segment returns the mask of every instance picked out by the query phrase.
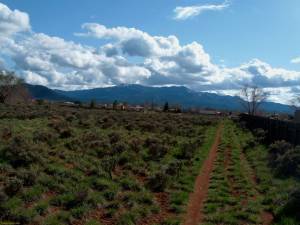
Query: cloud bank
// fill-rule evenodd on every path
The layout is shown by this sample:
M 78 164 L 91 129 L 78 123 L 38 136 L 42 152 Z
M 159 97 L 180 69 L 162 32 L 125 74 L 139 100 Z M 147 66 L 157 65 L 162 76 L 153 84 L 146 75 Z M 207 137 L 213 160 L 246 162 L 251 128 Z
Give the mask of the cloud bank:
M 175 8 L 174 11 L 174 17 L 172 17 L 176 20 L 185 20 L 199 15 L 207 11 L 221 11 L 229 7 L 230 5 L 231 4 L 227 1 L 223 2 L 225 3 L 219 4 L 214 4 L 198 5 L 181 7 L 181 6 Z
M 31 28 L 28 14 L 15 10 L 14 12 L 2 4 L 0 10 L 0 34 L 0 63 L 2 68 L 5 66 L 15 70 L 23 78 L 29 83 L 45 85 L 51 88 L 66 89 L 81 89 L 116 85 L 124 83 L 161 86 L 166 85 L 183 85 L 197 91 L 211 91 L 229 94 L 238 91 L 243 84 L 254 84 L 272 90 L 276 94 L 273 98 L 277 101 L 284 102 L 284 98 L 295 93 L 295 90 L 300 90 L 300 72 L 273 67 L 267 63 L 258 59 L 254 59 L 239 66 L 231 68 L 218 65 L 212 62 L 211 57 L 200 43 L 194 42 L 182 45 L 176 36 L 154 36 L 138 29 L 125 27 L 115 27 L 109 28 L 101 24 L 93 23 L 86 23 L 82 25 L 82 30 L 74 34 L 83 38 L 93 38 L 104 44 L 97 48 L 65 40 L 59 37 L 55 37 L 42 33 L 35 33 Z

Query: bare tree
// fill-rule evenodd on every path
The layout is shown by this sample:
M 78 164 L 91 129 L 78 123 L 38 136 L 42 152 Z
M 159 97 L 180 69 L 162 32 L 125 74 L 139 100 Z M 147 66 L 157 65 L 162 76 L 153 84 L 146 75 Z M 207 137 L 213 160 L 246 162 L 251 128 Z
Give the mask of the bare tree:
M 244 110 L 248 112 L 248 114 L 253 115 L 257 114 L 257 112 L 262 103 L 266 101 L 269 95 L 268 91 L 267 93 L 263 88 L 256 87 L 258 86 L 245 85 L 242 89 L 239 96 L 241 99 L 241 104 L 244 109 Z
M 23 84 L 23 80 L 15 76 L 14 72 L 2 71 L 0 71 L 0 103 L 5 103 L 9 98 L 13 98 L 18 99 L 16 98 L 28 99 L 29 97 L 28 91 L 26 89 Z

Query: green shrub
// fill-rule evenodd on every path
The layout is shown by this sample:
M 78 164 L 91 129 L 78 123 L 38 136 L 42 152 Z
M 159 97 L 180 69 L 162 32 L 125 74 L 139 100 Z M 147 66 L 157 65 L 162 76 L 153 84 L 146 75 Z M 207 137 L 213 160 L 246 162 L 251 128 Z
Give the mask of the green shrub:
M 88 192 L 86 190 L 82 190 L 80 191 L 75 191 L 68 193 L 63 194 L 55 197 L 55 198 L 51 200 L 51 204 L 55 205 L 56 206 L 62 206 L 68 209 L 74 208 L 83 204 L 85 204 L 84 203 L 88 196 Z
M 126 212 L 119 216 L 117 223 L 117 225 L 134 225 L 135 223 L 136 217 L 137 216 L 132 213 L 128 212 Z
M 127 191 L 131 190 L 129 191 L 139 191 L 141 188 L 139 184 L 133 179 L 129 177 L 127 177 L 120 180 L 121 188 L 122 186 L 123 190 Z
M 31 202 L 35 200 L 38 200 L 42 194 L 44 190 L 43 189 L 41 186 L 34 186 L 30 188 L 23 191 L 22 195 L 22 199 L 26 202 Z
M 107 157 L 101 160 L 101 166 L 106 173 L 108 174 L 111 179 L 112 179 L 112 174 L 115 169 L 116 165 L 117 165 L 117 161 L 116 157 Z
M 86 225 L 100 225 L 102 224 L 98 221 L 93 219 L 88 221 L 87 221 Z
M 38 214 L 43 216 L 44 215 L 46 214 L 48 207 L 49 207 L 48 202 L 44 201 L 39 203 L 34 207 L 34 208 Z
M 87 205 L 84 205 L 71 209 L 71 214 L 74 218 L 79 219 L 86 213 L 89 209 Z
M 118 190 L 116 189 L 108 189 L 110 190 L 106 190 L 104 193 L 103 191 L 103 195 L 107 201 L 113 201 L 117 195 Z
M 103 178 L 96 178 L 98 179 L 94 179 L 92 183 L 94 189 L 98 190 L 99 191 L 104 191 L 113 187 L 114 185 L 114 183 L 110 180 Z
M 172 219 L 167 219 L 163 221 L 160 225 L 180 225 L 180 221 L 177 219 L 176 219 L 170 218 Z

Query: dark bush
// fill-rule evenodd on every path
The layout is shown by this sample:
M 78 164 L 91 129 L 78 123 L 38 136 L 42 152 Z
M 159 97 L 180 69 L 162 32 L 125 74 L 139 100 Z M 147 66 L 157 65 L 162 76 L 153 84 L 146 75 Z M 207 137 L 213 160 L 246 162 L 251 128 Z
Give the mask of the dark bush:
M 147 148 L 149 148 L 148 150 L 148 154 L 151 160 L 159 160 L 163 158 L 168 152 L 168 150 L 167 146 L 164 145 L 160 143 L 153 143 Z
M 33 141 L 37 143 L 38 142 L 42 142 L 46 143 L 50 145 L 57 137 L 55 134 L 49 131 L 45 130 L 38 130 L 40 131 L 35 131 L 33 134 Z
M 277 216 L 277 220 L 281 218 L 282 217 L 291 217 L 295 219 L 299 222 L 300 222 L 300 188 L 298 188 L 298 189 L 290 193 L 288 199 L 279 212 Z
M 168 165 L 166 169 L 166 174 L 173 176 L 178 176 L 180 171 L 182 167 L 182 162 L 179 161 L 179 160 L 175 160 L 170 163 Z
M 35 184 L 37 177 L 37 176 L 36 172 L 35 172 L 31 170 L 23 169 L 19 169 L 17 173 L 17 177 L 23 182 L 24 186 L 31 186 Z
M 256 129 L 253 131 L 255 137 L 257 141 L 261 143 L 265 140 L 267 135 L 267 131 L 264 130 L 260 128 Z
M 143 144 L 143 140 L 137 137 L 131 138 L 131 141 L 129 143 L 129 145 L 131 149 L 132 150 L 137 153 L 142 149 Z
M 66 143 L 65 142 L 65 147 L 69 149 L 69 150 L 76 151 L 82 149 L 83 143 L 82 145 L 82 141 L 77 138 L 76 139 L 72 139 Z
M 4 140 L 9 140 L 12 136 L 12 132 L 10 128 L 3 128 L 2 132 L 1 133 L 1 138 Z
M 11 177 L 13 178 L 9 178 L 9 179 L 6 183 L 4 189 L 5 193 L 10 196 L 14 196 L 16 194 L 22 189 L 23 185 L 22 181 L 19 179 L 15 177 Z
M 5 191 L 4 193 L 1 189 L 0 192 L 0 211 L 1 209 L 1 204 L 5 203 L 8 199 L 8 197 L 5 193 Z M 1 215 L 0 217 L 1 219 Z
M 113 154 L 111 155 L 118 155 L 122 153 L 123 152 L 128 150 L 128 145 L 124 142 L 119 141 L 118 143 L 114 144 L 113 144 L 111 153 Z
M 255 138 L 251 138 L 247 139 L 244 143 L 243 148 L 243 150 L 250 150 L 254 148 L 257 144 L 255 140 L 253 139 Z
M 74 208 L 83 204 L 86 199 L 87 199 L 88 195 L 88 191 L 86 190 L 82 190 L 78 191 L 75 191 L 61 195 L 58 196 L 54 198 L 50 203 L 56 206 L 62 206 L 68 209 Z
M 276 142 L 271 145 L 270 145 L 268 153 L 268 158 L 269 164 L 271 167 L 275 167 L 277 163 L 276 160 L 285 153 L 289 151 L 293 147 L 288 142 L 284 141 L 276 141 Z
M 189 142 L 184 142 L 186 143 L 182 143 L 178 151 L 175 156 L 176 156 L 177 159 L 186 160 L 190 160 L 194 157 L 195 153 L 196 152 L 198 147 L 195 143 Z
M 161 192 L 165 190 L 168 184 L 168 176 L 163 172 L 159 172 L 155 174 L 148 178 L 146 185 L 149 189 L 155 192 Z
M 120 141 L 121 139 L 121 134 L 117 132 L 113 132 L 108 135 L 111 145 L 112 144 L 114 144 Z
M 117 159 L 114 157 L 109 157 L 102 159 L 101 164 L 101 166 L 106 173 L 108 174 L 111 179 L 112 179 L 112 174 L 115 169 L 115 168 L 117 164 Z
M 39 149 L 38 149 L 34 146 L 30 145 L 23 137 L 15 137 L 7 147 L 3 149 L 2 154 L 3 154 L 3 158 L 9 162 L 12 166 L 16 167 L 23 166 L 27 166 L 31 164 L 31 163 L 38 162 L 41 160 Z
M 275 171 L 277 175 L 282 176 L 295 176 L 300 178 L 300 146 L 296 147 L 296 148 L 289 150 L 282 155 L 277 158 L 274 164 Z
M 145 140 L 144 145 L 146 147 L 150 147 L 152 145 L 161 143 L 160 142 L 160 140 L 156 138 L 150 137 L 149 137 Z
M 72 132 L 68 124 L 64 119 L 65 118 L 57 117 L 52 118 L 52 119 L 48 125 L 53 128 L 58 132 L 60 138 L 68 138 L 72 136 Z
M 64 127 L 66 128 L 63 128 L 59 130 L 59 134 L 60 138 L 64 138 L 62 139 L 67 138 L 68 138 L 72 136 L 72 130 L 68 127 Z
M 150 132 L 154 132 L 159 126 L 158 126 L 154 123 L 152 122 L 154 121 L 150 122 L 151 121 L 147 122 L 146 121 L 142 123 L 141 122 L 140 127 L 142 131 Z

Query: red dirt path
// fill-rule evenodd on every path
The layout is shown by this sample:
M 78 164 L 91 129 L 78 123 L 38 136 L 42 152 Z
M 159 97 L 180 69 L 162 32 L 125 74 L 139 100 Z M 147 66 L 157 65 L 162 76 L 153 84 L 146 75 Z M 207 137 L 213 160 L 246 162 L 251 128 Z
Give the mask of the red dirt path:
M 204 218 L 203 209 L 204 202 L 207 196 L 209 187 L 210 177 L 213 170 L 215 160 L 216 160 L 219 143 L 220 143 L 222 127 L 220 126 L 217 132 L 213 146 L 212 146 L 208 157 L 205 161 L 197 178 L 195 183 L 194 192 L 190 194 L 190 196 L 186 215 L 184 219 L 184 221 L 183 225 L 198 225 L 203 219 Z

